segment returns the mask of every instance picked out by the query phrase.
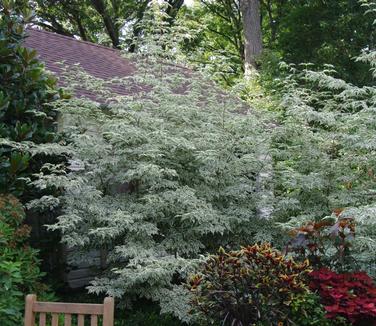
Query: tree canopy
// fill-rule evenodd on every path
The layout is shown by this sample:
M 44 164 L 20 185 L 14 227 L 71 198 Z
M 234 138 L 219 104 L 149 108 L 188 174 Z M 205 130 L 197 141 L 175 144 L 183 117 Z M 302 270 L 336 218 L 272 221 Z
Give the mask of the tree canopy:
M 33 0 L 36 17 L 34 23 L 46 29 L 68 36 L 77 36 L 84 40 L 126 49 L 131 52 L 135 51 L 134 41 L 143 37 L 142 22 L 144 15 L 155 2 L 165 14 L 167 24 L 188 25 L 192 36 L 189 42 L 185 42 L 185 47 L 191 62 L 203 66 L 213 66 L 212 70 L 222 78 L 226 84 L 232 84 L 233 80 L 241 76 L 247 63 L 257 68 L 262 63 L 261 49 L 291 63 L 311 62 L 318 65 L 329 64 L 335 65 L 341 77 L 354 83 L 363 84 L 370 81 L 366 73 L 366 66 L 353 60 L 363 48 L 373 48 L 375 41 L 375 34 L 371 19 L 367 19 L 364 15 L 367 9 L 364 1 L 354 0 L 327 1 L 273 0 L 258 0 L 252 1 L 230 0 L 213 1 L 209 0 L 195 0 L 191 6 L 185 5 L 183 0 L 154 1 L 150 0 L 137 1 L 133 0 L 116 1 L 94 0 L 75 1 Z M 247 11 L 247 4 L 254 6 Z M 255 55 L 246 55 L 255 50 Z M 255 35 L 251 32 L 256 30 L 260 30 Z M 256 7 L 258 11 L 252 19 Z

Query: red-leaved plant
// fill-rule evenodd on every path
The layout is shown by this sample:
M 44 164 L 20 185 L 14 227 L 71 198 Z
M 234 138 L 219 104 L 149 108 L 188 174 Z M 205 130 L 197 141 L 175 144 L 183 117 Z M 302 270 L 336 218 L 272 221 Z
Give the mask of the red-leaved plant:
M 322 303 L 327 313 L 327 318 L 334 319 L 340 316 L 345 318 L 354 325 L 359 325 L 376 326 L 376 287 L 374 282 L 365 272 L 345 273 L 336 273 L 326 268 L 322 268 L 310 273 L 311 280 L 310 285 L 311 290 L 317 291 L 320 295 Z
M 349 217 L 341 217 L 342 210 L 335 210 L 335 214 L 338 218 L 328 218 L 318 221 L 308 221 L 305 224 L 290 231 L 292 239 L 288 244 L 286 248 L 286 253 L 294 253 L 295 259 L 303 261 L 307 259 L 310 261 L 310 265 L 315 269 L 324 267 L 328 267 L 339 272 L 345 272 L 351 270 L 356 270 L 356 259 L 352 256 L 351 247 L 355 237 L 355 222 L 353 218 Z

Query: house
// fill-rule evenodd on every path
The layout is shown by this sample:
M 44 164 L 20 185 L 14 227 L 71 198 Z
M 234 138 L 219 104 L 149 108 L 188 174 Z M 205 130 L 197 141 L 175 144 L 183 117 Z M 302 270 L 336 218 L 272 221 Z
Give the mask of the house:
M 81 68 L 94 77 L 101 78 L 106 80 L 118 77 L 123 77 L 131 75 L 135 72 L 135 66 L 131 61 L 124 58 L 118 50 L 54 33 L 39 29 L 31 28 L 27 29 L 28 36 L 25 41 L 25 46 L 36 50 L 40 59 L 45 65 L 47 69 L 53 73 L 59 78 L 62 73 L 62 64 L 72 66 L 79 64 Z M 84 89 L 79 89 L 75 96 L 95 99 L 95 94 Z M 114 90 L 120 95 L 128 95 L 132 91 L 122 88 L 118 88 Z M 60 80 L 60 85 L 64 86 L 63 80 Z
M 137 70 L 136 63 L 130 59 L 127 59 L 119 50 L 89 42 L 43 30 L 34 28 L 27 28 L 27 37 L 24 43 L 26 47 L 36 50 L 39 58 L 45 65 L 47 70 L 55 74 L 58 79 L 59 86 L 65 86 L 63 75 L 63 66 L 72 67 L 78 65 L 88 74 L 96 78 L 102 79 L 106 81 L 116 78 L 132 77 Z M 115 94 L 124 96 L 133 94 L 138 91 L 145 91 L 145 86 L 133 84 L 129 88 L 118 85 L 111 85 L 111 91 Z M 88 98 L 95 101 L 101 102 L 96 93 L 88 90 L 82 87 L 75 90 L 74 96 L 81 98 Z M 182 66 L 172 65 L 166 64 L 170 70 L 178 71 L 183 74 L 188 78 L 192 76 L 192 71 Z

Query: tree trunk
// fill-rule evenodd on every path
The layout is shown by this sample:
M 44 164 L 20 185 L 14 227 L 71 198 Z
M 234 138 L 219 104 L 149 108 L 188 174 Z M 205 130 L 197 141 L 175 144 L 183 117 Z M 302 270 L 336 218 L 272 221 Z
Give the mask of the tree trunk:
M 79 13 L 74 13 L 74 17 L 73 18 L 77 25 L 80 36 L 84 41 L 90 41 L 88 37 L 87 36 L 84 26 L 82 24 L 81 17 L 80 19 Z
M 91 3 L 93 7 L 101 16 L 107 32 L 112 42 L 114 48 L 119 48 L 120 43 L 119 36 L 119 31 L 116 25 L 116 22 L 112 20 L 112 19 L 107 11 L 106 5 L 104 1 L 102 0 L 91 0 Z
M 141 2 L 139 7 L 138 8 L 136 16 L 136 21 L 133 25 L 133 38 L 130 43 L 129 46 L 128 52 L 133 53 L 136 51 L 136 41 L 140 35 L 142 31 L 142 27 L 139 25 L 141 22 L 147 9 L 148 5 L 150 1 L 148 0 L 143 0 L 145 1 Z
M 167 18 L 169 24 L 172 25 L 175 20 L 178 13 L 178 12 L 184 3 L 184 0 L 169 0 L 168 2 L 168 6 L 166 12 L 169 17 L 168 20 Z
M 262 52 L 262 36 L 260 16 L 260 0 L 240 0 L 243 22 L 244 39 L 245 43 L 244 50 L 244 64 L 245 76 L 248 77 L 257 69 L 257 65 L 256 61 Z

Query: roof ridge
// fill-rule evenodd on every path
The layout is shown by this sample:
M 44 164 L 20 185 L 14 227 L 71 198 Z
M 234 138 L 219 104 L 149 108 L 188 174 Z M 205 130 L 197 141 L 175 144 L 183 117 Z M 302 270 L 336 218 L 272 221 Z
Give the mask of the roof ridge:
M 72 37 L 64 35 L 59 34 L 54 32 L 45 30 L 40 28 L 37 28 L 30 26 L 26 28 L 26 31 L 30 30 L 42 33 L 51 34 L 58 37 L 66 39 L 72 41 L 74 41 L 97 47 L 115 52 L 121 53 L 120 52 L 120 50 L 109 47 L 102 45 L 97 44 L 92 42 L 86 41 Z

